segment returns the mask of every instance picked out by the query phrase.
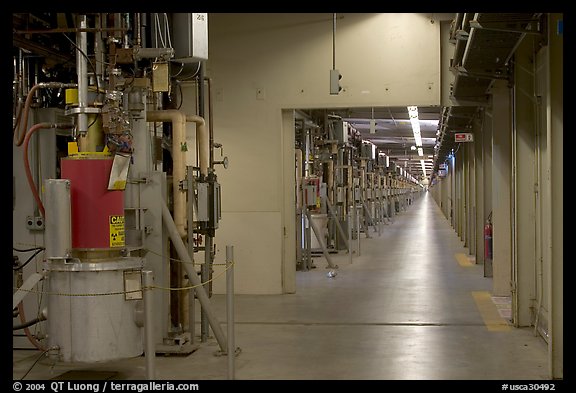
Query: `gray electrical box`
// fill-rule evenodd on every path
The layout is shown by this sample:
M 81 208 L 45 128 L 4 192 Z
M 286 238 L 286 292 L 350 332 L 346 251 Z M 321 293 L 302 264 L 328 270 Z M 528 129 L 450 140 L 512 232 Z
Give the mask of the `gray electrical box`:
M 208 59 L 208 13 L 172 13 L 173 32 L 174 38 L 173 43 L 175 54 L 173 61 L 184 63 L 193 63 Z
M 209 220 L 208 203 L 208 183 L 197 183 L 197 208 L 195 217 L 195 221 L 201 222 L 205 222 Z

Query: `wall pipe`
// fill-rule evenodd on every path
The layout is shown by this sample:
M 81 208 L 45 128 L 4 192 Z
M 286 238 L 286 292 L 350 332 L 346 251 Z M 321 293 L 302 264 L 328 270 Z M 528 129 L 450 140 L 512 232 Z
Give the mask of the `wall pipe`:
M 146 118 L 148 122 L 172 122 L 172 145 L 173 177 L 174 221 L 179 234 L 181 238 L 186 237 L 186 199 L 183 191 L 180 187 L 180 183 L 185 181 L 186 165 L 185 155 L 183 148 L 186 142 L 185 136 L 186 126 L 186 116 L 183 112 L 176 110 L 160 110 L 156 111 L 146 111 Z
M 163 202 L 162 207 L 162 218 L 163 224 L 167 231 L 175 249 L 185 268 L 189 279 L 193 286 L 197 297 L 201 304 L 211 326 L 217 341 L 222 351 L 227 351 L 227 341 L 219 322 L 214 312 L 211 307 L 209 298 L 196 272 L 192 267 L 192 260 L 174 222 L 167 205 Z

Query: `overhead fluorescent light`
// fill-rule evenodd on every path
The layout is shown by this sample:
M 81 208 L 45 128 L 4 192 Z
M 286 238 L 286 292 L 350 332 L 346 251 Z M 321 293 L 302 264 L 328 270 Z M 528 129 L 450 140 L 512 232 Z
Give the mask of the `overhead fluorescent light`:
M 411 124 L 415 141 L 416 146 L 420 147 L 422 144 L 420 125 L 418 114 L 417 106 L 407 106 L 408 114 L 409 112 L 409 117 Z

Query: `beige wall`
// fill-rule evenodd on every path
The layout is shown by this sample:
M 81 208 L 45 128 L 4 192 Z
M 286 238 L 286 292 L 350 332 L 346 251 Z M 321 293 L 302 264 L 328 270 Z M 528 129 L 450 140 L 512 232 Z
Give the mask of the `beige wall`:
M 222 186 L 222 220 L 215 239 L 218 252 L 216 262 L 224 262 L 226 244 L 234 245 L 236 262 L 235 287 L 237 293 L 268 294 L 292 292 L 294 275 L 286 274 L 294 265 L 295 236 L 286 236 L 294 224 L 288 224 L 292 185 L 293 157 L 284 152 L 294 150 L 283 134 L 282 108 L 299 108 L 353 106 L 440 105 L 440 22 L 431 23 L 430 14 L 338 14 L 336 29 L 336 67 L 343 76 L 341 84 L 345 89 L 337 96 L 329 95 L 329 71 L 332 67 L 332 13 L 320 14 L 209 14 L 209 56 L 206 73 L 213 81 L 214 140 L 223 145 L 230 162 L 228 170 L 217 167 L 218 179 Z M 214 281 L 214 293 L 224 292 L 224 278 Z M 194 111 L 183 107 L 186 112 Z

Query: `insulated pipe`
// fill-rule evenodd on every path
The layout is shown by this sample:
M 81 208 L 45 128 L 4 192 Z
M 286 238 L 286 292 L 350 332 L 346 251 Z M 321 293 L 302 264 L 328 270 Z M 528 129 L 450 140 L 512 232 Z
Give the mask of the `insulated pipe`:
M 173 170 L 173 187 L 174 209 L 174 221 L 180 237 L 184 238 L 186 235 L 186 231 L 185 227 L 187 214 L 186 209 L 186 199 L 183 191 L 180 187 L 180 183 L 185 181 L 186 166 L 185 153 L 183 150 L 186 142 L 185 136 L 186 126 L 186 116 L 183 112 L 176 110 L 160 110 L 156 111 L 146 111 L 146 117 L 148 122 L 172 122 L 172 148 Z
M 196 271 L 192 267 L 192 260 L 182 239 L 179 235 L 178 230 L 167 206 L 166 203 L 162 203 L 162 218 L 163 224 L 166 229 L 179 257 L 182 261 L 187 273 L 188 278 L 194 287 L 196 295 L 202 306 L 222 351 L 226 351 L 227 347 L 227 342 L 219 322 L 211 307 L 209 298 L 199 279 Z
M 208 169 L 210 165 L 210 146 L 208 129 L 206 127 L 205 119 L 202 117 L 194 115 L 186 115 L 186 121 L 196 123 L 196 141 L 199 147 L 199 157 L 200 173 L 205 176 L 208 176 Z

